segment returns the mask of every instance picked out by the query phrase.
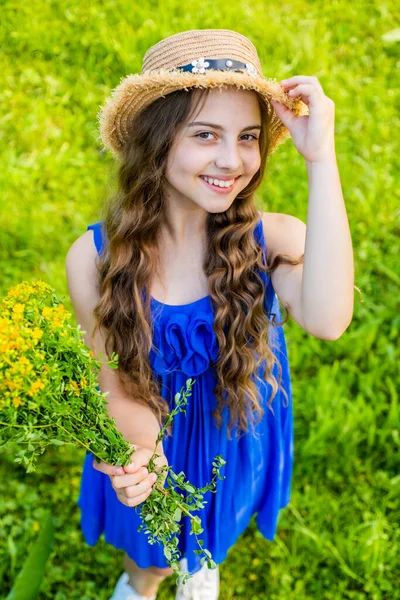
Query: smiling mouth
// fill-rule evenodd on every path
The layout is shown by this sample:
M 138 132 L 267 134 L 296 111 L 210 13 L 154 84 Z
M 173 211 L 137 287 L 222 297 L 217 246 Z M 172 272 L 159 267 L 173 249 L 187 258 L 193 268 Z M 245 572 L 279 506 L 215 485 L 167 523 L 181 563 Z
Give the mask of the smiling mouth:
M 235 187 L 236 183 L 241 176 L 236 177 L 231 185 L 227 187 L 225 186 L 221 186 L 212 184 L 205 180 L 204 176 L 199 176 L 199 178 L 203 180 L 206 185 L 211 189 L 219 190 L 228 192 L 232 190 Z

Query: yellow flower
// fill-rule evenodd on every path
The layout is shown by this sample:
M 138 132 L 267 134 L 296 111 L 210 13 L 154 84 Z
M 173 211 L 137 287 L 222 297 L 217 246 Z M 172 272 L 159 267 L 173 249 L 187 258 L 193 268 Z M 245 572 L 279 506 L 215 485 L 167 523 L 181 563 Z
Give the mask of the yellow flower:
M 20 303 L 16 303 L 13 308 L 13 312 L 16 313 L 24 313 L 24 305 Z
M 10 374 L 20 374 L 25 375 L 32 371 L 33 367 L 32 363 L 24 356 L 23 356 L 11 364 Z
M 51 318 L 51 317 L 53 314 L 53 309 L 49 307 L 44 307 L 42 311 L 42 316 L 46 318 L 47 319 Z
M 13 312 L 12 318 L 13 322 L 17 323 L 21 323 L 19 322 L 23 321 L 23 313 L 16 311 L 17 312 Z
M 7 319 L 2 317 L 0 317 L 0 331 L 6 331 L 10 323 L 11 322 Z
M 43 332 L 40 328 L 36 327 L 35 327 L 31 334 L 33 338 L 38 339 L 42 338 Z
M 32 389 L 39 390 L 44 388 L 45 386 L 42 381 L 38 380 L 40 381 L 32 382 L 31 387 Z
M 13 398 L 13 403 L 14 407 L 19 408 L 17 407 L 23 404 L 19 396 Z
M 80 392 L 79 386 L 77 382 L 76 381 L 72 381 L 72 387 L 76 396 L 79 396 Z
M 11 391 L 15 390 L 18 386 L 16 382 L 15 381 L 8 378 L 6 378 L 3 380 L 4 386 L 7 386 L 10 391 Z
M 44 388 L 45 386 L 43 382 L 39 380 L 31 383 L 31 388 L 27 393 L 29 396 L 33 396 L 36 392 Z

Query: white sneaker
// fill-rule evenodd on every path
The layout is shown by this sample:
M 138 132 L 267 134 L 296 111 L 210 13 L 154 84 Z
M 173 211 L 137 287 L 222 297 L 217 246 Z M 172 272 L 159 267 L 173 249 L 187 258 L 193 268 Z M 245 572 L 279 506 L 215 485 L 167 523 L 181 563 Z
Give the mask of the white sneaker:
M 132 586 L 128 583 L 129 579 L 129 574 L 126 572 L 124 572 L 119 579 L 114 590 L 114 592 L 110 600 L 156 600 L 156 594 L 150 597 L 142 596 L 137 593 Z
M 209 569 L 206 561 L 201 570 L 197 572 L 183 585 L 179 580 L 175 600 L 218 600 L 219 596 L 220 583 L 219 568 Z M 181 570 L 187 573 L 187 559 L 185 558 L 180 561 Z

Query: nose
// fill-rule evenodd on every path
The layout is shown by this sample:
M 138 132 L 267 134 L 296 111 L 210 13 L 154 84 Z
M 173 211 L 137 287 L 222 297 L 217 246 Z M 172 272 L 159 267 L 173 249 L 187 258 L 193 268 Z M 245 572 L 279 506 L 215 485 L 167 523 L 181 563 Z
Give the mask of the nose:
M 230 173 L 235 173 L 239 172 L 242 164 L 242 160 L 241 158 L 239 149 L 236 141 L 232 142 L 227 141 L 219 147 L 217 155 L 215 161 L 216 168 L 221 170 L 225 169 Z

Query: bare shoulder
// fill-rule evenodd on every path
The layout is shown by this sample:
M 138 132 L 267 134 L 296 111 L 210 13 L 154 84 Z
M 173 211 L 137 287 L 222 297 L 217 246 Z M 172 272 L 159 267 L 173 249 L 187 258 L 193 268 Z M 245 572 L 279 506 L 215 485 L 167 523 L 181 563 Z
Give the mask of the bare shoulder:
M 306 224 L 300 219 L 292 215 L 281 213 L 263 212 L 262 217 L 263 231 L 267 249 L 268 262 L 270 262 L 272 257 L 278 254 L 287 254 L 297 259 L 305 252 Z
M 94 257 L 97 255 L 97 252 L 94 241 L 94 234 L 93 230 L 87 230 L 74 241 L 70 247 L 67 254 L 66 260 L 70 261 L 80 255 Z
M 97 266 L 97 251 L 94 243 L 93 230 L 88 230 L 73 242 L 67 253 L 65 261 L 65 265 L 67 284 L 69 293 L 78 322 L 82 325 L 85 330 L 88 327 L 89 313 L 99 300 L 99 282 Z
M 67 253 L 65 261 L 68 278 L 80 278 L 84 275 L 93 274 L 97 272 L 97 259 L 98 255 L 94 241 L 93 230 L 88 230 L 75 240 L 70 247 Z

